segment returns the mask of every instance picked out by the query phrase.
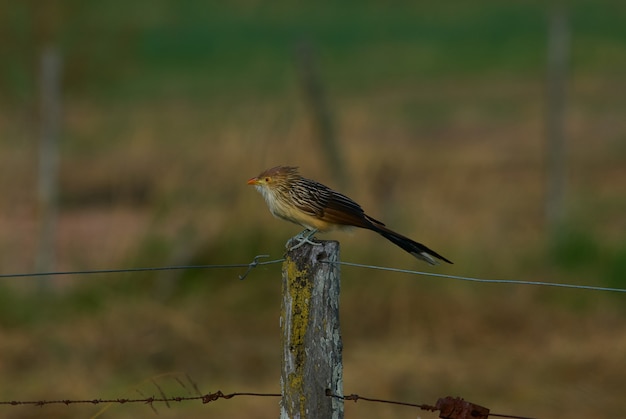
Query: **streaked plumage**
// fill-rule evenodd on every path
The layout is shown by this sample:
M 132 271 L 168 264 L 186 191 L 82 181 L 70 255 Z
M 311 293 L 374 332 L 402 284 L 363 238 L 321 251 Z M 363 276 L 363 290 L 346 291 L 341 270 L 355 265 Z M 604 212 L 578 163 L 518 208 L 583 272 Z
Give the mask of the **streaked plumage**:
M 302 177 L 298 172 L 296 167 L 278 166 L 267 170 L 249 180 L 247 184 L 254 185 L 263 196 L 271 212 L 275 216 L 300 225 L 311 231 L 326 231 L 343 228 L 358 227 L 375 231 L 414 256 L 431 264 L 436 264 L 436 258 L 452 264 L 449 260 L 421 244 L 414 241 L 387 228 L 385 224 L 367 215 L 359 204 L 348 197 L 318 182 Z

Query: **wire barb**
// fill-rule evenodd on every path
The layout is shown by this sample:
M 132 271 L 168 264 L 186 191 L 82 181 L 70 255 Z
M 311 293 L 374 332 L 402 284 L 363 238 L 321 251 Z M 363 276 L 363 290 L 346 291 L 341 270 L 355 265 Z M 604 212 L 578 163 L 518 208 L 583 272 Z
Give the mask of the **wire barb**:
M 259 255 L 255 256 L 252 262 L 248 265 L 248 269 L 246 271 L 243 275 L 239 275 L 238 277 L 240 280 L 244 280 L 251 271 L 259 265 L 259 263 L 258 259 L 261 258 L 267 258 L 271 255 Z
M 357 394 L 343 395 L 345 396 L 334 394 L 330 389 L 326 389 L 326 396 L 346 401 L 354 401 L 355 403 L 360 400 L 372 402 L 405 406 L 419 408 L 423 410 L 430 411 L 435 411 L 439 409 L 437 407 L 425 404 L 420 404 L 398 401 L 387 400 L 367 397 L 361 396 Z

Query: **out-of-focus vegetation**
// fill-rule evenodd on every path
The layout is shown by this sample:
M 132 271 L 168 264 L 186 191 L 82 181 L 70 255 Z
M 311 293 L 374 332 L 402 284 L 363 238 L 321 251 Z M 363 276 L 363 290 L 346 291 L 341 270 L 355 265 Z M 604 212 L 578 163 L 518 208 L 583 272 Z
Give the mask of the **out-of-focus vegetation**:
M 545 79 L 548 8 L 543 2 L 458 2 L 435 4 L 356 2 L 287 3 L 170 1 L 135 2 L 66 1 L 6 3 L 0 13 L 0 273 L 32 272 L 37 238 L 36 174 L 39 130 L 38 63 L 43 45 L 55 44 L 63 56 L 63 109 L 56 261 L 59 270 L 250 262 L 257 253 L 281 257 L 284 243 L 298 228 L 272 218 L 260 196 L 244 182 L 265 168 L 277 164 L 299 165 L 304 174 L 335 186 L 303 99 L 294 54 L 300 44 L 311 44 L 330 105 L 349 179 L 345 191 L 373 216 L 451 258 L 456 264 L 435 271 L 459 275 L 626 287 L 626 80 L 626 6 L 614 1 L 578 1 L 567 5 L 571 34 L 571 57 L 567 101 L 567 214 L 562 229 L 550 235 L 542 217 L 545 185 Z M 346 392 L 429 404 L 450 393 L 489 407 L 495 412 L 540 417 L 623 417 L 626 319 L 622 295 L 530 287 L 488 286 L 346 268 L 342 269 L 342 311 Z M 203 390 L 278 392 L 280 356 L 278 333 L 280 269 L 277 265 L 256 268 L 244 282 L 237 279 L 242 270 L 199 270 L 49 278 L 55 283 L 50 293 L 38 293 L 33 279 L 1 279 L 0 291 L 0 400 L 120 397 L 157 393 L 152 377 L 171 395 L 187 393 L 172 377 L 188 374 Z M 412 269 L 429 269 L 368 231 L 323 236 L 341 241 L 342 259 Z M 237 399 L 208 405 L 159 408 L 159 417 L 277 417 L 277 400 Z M 54 408 L 2 407 L 2 417 L 83 417 L 95 414 L 97 406 Z M 415 411 L 349 403 L 345 417 L 415 417 Z M 146 406 L 112 406 L 102 417 L 138 417 L 152 414 Z

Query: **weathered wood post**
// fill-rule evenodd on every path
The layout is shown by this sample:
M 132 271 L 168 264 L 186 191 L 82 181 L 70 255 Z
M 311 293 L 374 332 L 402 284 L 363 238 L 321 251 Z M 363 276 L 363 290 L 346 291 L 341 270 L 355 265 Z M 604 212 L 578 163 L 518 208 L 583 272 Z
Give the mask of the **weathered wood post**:
M 283 297 L 280 323 L 281 327 L 283 352 L 281 378 L 281 419 L 303 419 L 308 418 L 343 419 L 343 401 L 326 395 L 326 389 L 330 389 L 333 394 L 343 395 L 342 361 L 342 343 L 339 325 L 339 294 L 340 286 L 339 265 L 331 263 L 339 260 L 339 243 L 335 241 L 321 241 L 319 245 L 305 244 L 293 250 L 288 251 L 282 269 L 282 287 Z M 288 247 L 296 243 L 289 241 Z

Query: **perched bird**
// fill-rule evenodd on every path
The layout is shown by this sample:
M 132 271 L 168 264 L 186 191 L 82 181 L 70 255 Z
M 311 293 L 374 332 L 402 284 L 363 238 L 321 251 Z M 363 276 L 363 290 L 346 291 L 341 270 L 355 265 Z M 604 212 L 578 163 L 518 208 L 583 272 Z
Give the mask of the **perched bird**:
M 437 264 L 437 259 L 450 263 L 451 261 L 425 246 L 387 228 L 385 224 L 367 215 L 359 204 L 348 197 L 316 181 L 305 178 L 300 175 L 296 167 L 278 166 L 264 171 L 257 176 L 248 180 L 248 185 L 253 185 L 263 196 L 271 212 L 275 216 L 305 227 L 304 231 L 295 237 L 299 242 L 295 247 L 308 243 L 316 244 L 310 240 L 316 232 L 323 232 L 338 229 L 353 227 L 358 227 L 371 230 L 381 235 L 410 254 L 433 265 Z

